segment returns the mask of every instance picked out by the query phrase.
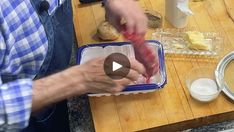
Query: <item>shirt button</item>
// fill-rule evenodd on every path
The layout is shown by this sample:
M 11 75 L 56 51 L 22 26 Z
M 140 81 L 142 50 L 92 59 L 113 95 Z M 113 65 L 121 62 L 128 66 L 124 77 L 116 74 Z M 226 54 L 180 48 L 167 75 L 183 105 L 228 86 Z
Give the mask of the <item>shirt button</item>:
M 48 11 L 50 7 L 50 5 L 48 1 L 44 0 L 42 1 L 41 2 L 39 6 L 39 11 L 41 12 Z

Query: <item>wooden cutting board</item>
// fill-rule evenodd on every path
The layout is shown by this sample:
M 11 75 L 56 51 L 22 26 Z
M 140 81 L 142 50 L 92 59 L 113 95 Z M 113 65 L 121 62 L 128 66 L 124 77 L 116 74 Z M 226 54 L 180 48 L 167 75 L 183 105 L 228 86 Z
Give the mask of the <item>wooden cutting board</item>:
M 228 13 L 232 20 L 234 21 L 234 4 L 233 0 L 224 0 L 225 6 Z
M 193 99 L 190 95 L 185 81 L 186 79 L 186 75 L 193 67 L 216 67 L 217 63 L 212 63 L 197 61 L 180 61 L 171 59 L 166 57 L 167 84 L 164 88 L 152 93 L 144 94 L 129 95 L 89 98 L 90 104 L 95 130 L 97 132 L 124 132 L 146 130 L 154 132 L 157 131 L 177 131 L 223 121 L 234 120 L 234 103 L 223 94 L 222 94 L 215 100 L 209 103 L 201 103 Z M 187 29 L 194 29 L 203 32 L 217 32 L 223 34 L 224 40 L 221 56 L 222 56 L 234 50 L 234 24 L 228 16 L 223 0 L 205 0 L 202 2 L 194 2 L 190 3 L 190 7 L 195 14 L 189 18 Z M 97 26 L 105 19 L 105 14 L 104 10 L 101 6 L 101 3 L 85 5 L 80 5 L 79 0 L 72 0 L 73 4 L 74 21 L 76 36 L 80 46 L 86 44 L 102 42 L 98 39 L 95 38 Z M 165 0 L 139 0 L 140 5 L 147 9 L 158 11 L 163 17 L 165 14 Z M 225 72 L 225 79 L 230 86 L 234 85 L 233 80 L 233 69 L 229 69 L 227 75 Z M 149 39 L 152 38 L 152 33 L 156 31 L 150 28 L 145 36 Z M 77 115 L 72 114 L 73 118 L 71 118 L 70 123 L 78 122 Z M 163 23 L 163 28 L 173 28 L 166 20 Z M 230 7 L 234 7 L 234 0 L 228 0 Z M 79 125 L 70 125 L 76 127 L 70 131 L 75 131 L 79 129 Z M 123 41 L 122 36 L 116 41 Z M 80 108 L 77 106 L 73 106 L 73 108 Z

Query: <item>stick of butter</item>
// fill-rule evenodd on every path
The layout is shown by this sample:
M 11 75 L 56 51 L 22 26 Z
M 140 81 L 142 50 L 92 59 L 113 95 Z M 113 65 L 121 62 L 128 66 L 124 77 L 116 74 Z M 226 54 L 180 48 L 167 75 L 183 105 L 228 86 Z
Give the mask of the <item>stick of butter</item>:
M 185 33 L 185 38 L 188 42 L 189 40 L 189 43 L 188 48 L 196 50 L 206 50 L 210 51 L 211 49 L 211 45 L 210 45 L 206 43 L 205 44 L 205 39 L 203 34 L 201 32 L 195 31 L 189 31 Z

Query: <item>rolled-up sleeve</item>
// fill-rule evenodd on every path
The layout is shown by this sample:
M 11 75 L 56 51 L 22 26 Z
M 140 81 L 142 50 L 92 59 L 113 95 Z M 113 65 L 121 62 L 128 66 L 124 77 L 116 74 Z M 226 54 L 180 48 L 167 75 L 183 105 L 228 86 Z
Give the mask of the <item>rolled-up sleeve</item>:
M 5 41 L 4 36 L 0 30 L 0 131 L 12 131 L 19 130 L 26 127 L 28 124 L 31 112 L 32 102 L 32 79 L 20 79 L 10 82 L 6 83 L 2 83 L 1 75 L 2 71 L 1 67 L 3 63 L 5 54 L 6 54 L 6 45 Z M 0 19 L 0 24 L 2 20 L 3 19 Z
M 12 130 L 19 130 L 26 127 L 28 124 L 31 112 L 32 102 L 32 80 L 30 79 L 20 79 L 15 81 L 0 85 L 0 125 L 1 125 L 0 129 L 1 131 Z

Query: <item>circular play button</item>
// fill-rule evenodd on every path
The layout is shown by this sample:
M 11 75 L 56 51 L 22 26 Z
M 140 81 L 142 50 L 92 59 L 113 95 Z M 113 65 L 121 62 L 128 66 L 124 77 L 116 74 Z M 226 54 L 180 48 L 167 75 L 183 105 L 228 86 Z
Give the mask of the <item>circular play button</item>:
M 127 76 L 129 72 L 130 68 L 130 63 L 128 58 L 124 55 L 120 53 L 115 53 L 111 54 L 105 59 L 104 64 L 104 70 L 107 76 L 108 76 L 113 79 L 121 79 Z

